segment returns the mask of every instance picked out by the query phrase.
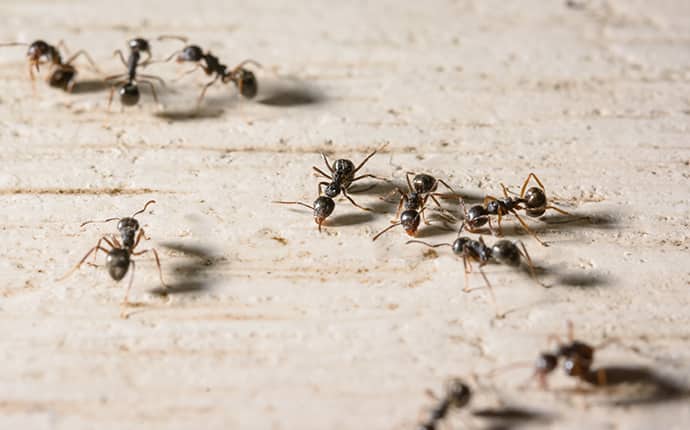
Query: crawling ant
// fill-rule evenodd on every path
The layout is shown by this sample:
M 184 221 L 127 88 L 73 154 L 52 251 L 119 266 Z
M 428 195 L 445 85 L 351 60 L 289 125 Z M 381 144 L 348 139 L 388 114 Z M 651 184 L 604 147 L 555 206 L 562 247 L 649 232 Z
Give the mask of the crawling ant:
M 356 168 L 352 161 L 347 159 L 337 159 L 331 164 L 325 153 L 321 153 L 324 161 L 331 174 L 329 175 L 322 170 L 315 166 L 311 167 L 317 174 L 330 180 L 330 182 L 323 181 L 318 183 L 318 195 L 324 194 L 326 197 L 333 198 L 337 197 L 341 192 L 355 207 L 367 211 L 372 211 L 372 209 L 360 206 L 348 195 L 348 191 L 353 183 L 365 178 L 373 178 L 381 180 L 387 180 L 371 174 L 367 174 L 356 176 L 355 175 L 374 155 L 386 145 L 385 145 L 369 154 Z
M 113 234 L 102 236 L 94 247 L 90 249 L 77 265 L 58 280 L 63 280 L 79 269 L 93 252 L 95 261 L 98 251 L 103 251 L 106 255 L 105 265 L 111 278 L 117 282 L 123 280 L 131 265 L 132 271 L 122 304 L 127 305 L 130 290 L 133 284 L 135 265 L 135 261 L 130 257 L 141 255 L 151 251 L 154 256 L 158 268 L 160 281 L 163 286 L 168 288 L 163 279 L 159 256 L 155 248 L 134 252 L 142 238 L 149 240 L 144 231 L 135 217 L 146 211 L 149 205 L 154 204 L 156 200 L 150 200 L 145 204 L 143 209 L 139 210 L 129 217 L 115 217 L 100 221 L 87 221 L 81 224 L 80 227 L 97 222 L 105 223 L 118 220 L 117 229 L 120 235 L 120 240 Z M 102 242 L 108 243 L 110 250 L 101 246 Z
M 30 44 L 19 42 L 6 43 L 0 44 L 0 46 L 28 46 L 27 54 L 29 75 L 32 82 L 35 81 L 34 69 L 38 73 L 42 64 L 49 64 L 51 68 L 51 72 L 47 78 L 49 85 L 55 88 L 59 88 L 71 93 L 76 82 L 77 70 L 72 64 L 79 56 L 84 56 L 95 70 L 100 71 L 93 60 L 85 50 L 80 50 L 73 54 L 64 62 L 58 48 L 42 40 L 36 40 Z M 60 41 L 57 46 L 65 47 L 64 42 Z
M 262 67 L 259 63 L 253 60 L 249 59 L 243 61 L 233 68 L 229 70 L 227 65 L 221 63 L 219 58 L 214 55 L 209 51 L 204 51 L 199 45 L 187 45 L 170 55 L 165 61 L 169 61 L 175 58 L 177 63 L 192 62 L 197 66 L 184 74 L 188 74 L 194 72 L 197 68 L 201 68 L 207 75 L 215 75 L 211 81 L 205 84 L 197 101 L 197 107 L 199 107 L 209 87 L 215 84 L 219 80 L 223 83 L 233 82 L 242 96 L 248 99 L 255 97 L 258 91 L 258 82 L 254 73 L 243 66 L 248 64 L 252 64 L 257 67 Z M 179 40 L 186 44 L 188 40 L 187 38 L 178 36 L 161 36 L 158 40 L 169 39 L 174 39 Z
M 568 376 L 574 377 L 580 380 L 588 381 L 593 361 L 595 350 L 600 349 L 617 339 L 611 339 L 602 344 L 597 346 L 593 346 L 578 340 L 574 340 L 574 331 L 572 322 L 568 320 L 567 324 L 568 328 L 567 343 L 562 343 L 559 337 L 555 335 L 549 336 L 549 340 L 556 340 L 558 344 L 556 348 L 553 352 L 542 352 L 537 359 L 535 366 L 533 377 L 537 379 L 541 388 L 546 390 L 547 386 L 546 380 L 548 375 L 554 371 L 558 365 L 559 360 L 563 360 L 563 369 Z M 606 385 L 606 375 L 604 369 L 598 369 L 596 373 L 597 381 L 597 385 L 601 386 Z
M 407 172 L 406 177 L 408 188 L 407 194 L 397 186 L 393 191 L 401 195 L 396 213 L 391 225 L 385 228 L 373 237 L 373 242 L 384 233 L 401 224 L 406 233 L 411 236 L 415 236 L 417 232 L 420 222 L 420 217 L 427 225 L 430 224 L 426 219 L 424 212 L 426 208 L 426 202 L 430 198 L 435 202 L 438 207 L 443 208 L 435 197 L 443 195 L 436 192 L 439 182 L 451 191 L 453 196 L 457 195 L 453 189 L 444 181 L 433 177 L 427 174 L 416 174 L 412 172 Z M 410 180 L 410 175 L 414 175 L 414 179 Z
M 318 227 L 319 232 L 321 232 L 321 228 L 326 219 L 331 215 L 335 207 L 335 203 L 330 197 L 324 196 L 319 196 L 314 202 L 312 206 L 305 203 L 296 201 L 274 201 L 271 203 L 284 204 L 294 204 L 303 206 L 313 210 L 314 219 Z
M 444 396 L 438 400 L 437 404 L 430 412 L 428 418 L 417 428 L 420 430 L 435 430 L 440 421 L 444 419 L 452 409 L 459 409 L 467 405 L 471 399 L 472 393 L 470 389 L 462 380 L 456 378 L 451 380 L 446 384 Z M 434 397 L 433 393 L 427 392 Z
M 481 235 L 477 241 L 460 235 L 464 227 L 464 223 L 460 228 L 457 237 L 453 243 L 430 244 L 426 242 L 417 240 L 411 240 L 405 243 L 418 243 L 431 248 L 446 246 L 450 247 L 455 255 L 462 258 L 464 267 L 464 292 L 468 292 L 472 290 L 468 287 L 468 275 L 472 270 L 471 262 L 478 263 L 478 269 L 483 278 L 488 289 L 495 308 L 496 302 L 492 287 L 482 268 L 482 267 L 491 262 L 516 267 L 520 265 L 523 259 L 527 264 L 528 268 L 533 279 L 542 286 L 545 286 L 537 280 L 533 263 L 522 241 L 499 240 L 490 246 L 486 245 Z
M 507 188 L 501 183 L 504 198 L 498 198 L 491 196 L 485 197 L 483 204 L 472 206 L 469 210 L 465 210 L 462 202 L 468 231 L 476 233 L 477 229 L 488 222 L 491 232 L 498 236 L 502 236 L 501 220 L 503 216 L 510 214 L 514 215 L 521 225 L 523 229 L 533 236 L 542 246 L 548 246 L 529 227 L 517 211 L 524 210 L 527 216 L 537 218 L 543 215 L 549 208 L 567 216 L 571 214 L 559 208 L 548 204 L 545 189 L 542 183 L 534 173 L 530 173 L 527 177 L 522 186 L 519 197 L 513 197 L 509 196 Z M 491 221 L 491 216 L 497 216 L 498 231 L 494 230 Z M 539 186 L 526 189 L 531 179 L 535 180 Z
M 152 75 L 140 74 L 137 71 L 138 67 L 145 67 L 151 63 L 151 55 L 150 44 L 146 39 L 140 38 L 133 38 L 128 43 L 130 53 L 126 61 L 121 49 L 114 51 L 114 55 L 118 56 L 123 64 L 127 69 L 127 73 L 114 75 L 105 78 L 105 82 L 113 81 L 111 87 L 108 103 L 108 109 L 111 106 L 114 93 L 116 88 L 119 87 L 118 91 L 120 100 L 122 106 L 135 106 L 139 101 L 140 97 L 139 84 L 145 84 L 150 87 L 154 100 L 158 105 L 159 103 L 154 84 L 149 80 L 153 79 L 165 87 L 164 81 L 160 78 Z M 141 61 L 142 54 L 146 54 L 146 59 Z

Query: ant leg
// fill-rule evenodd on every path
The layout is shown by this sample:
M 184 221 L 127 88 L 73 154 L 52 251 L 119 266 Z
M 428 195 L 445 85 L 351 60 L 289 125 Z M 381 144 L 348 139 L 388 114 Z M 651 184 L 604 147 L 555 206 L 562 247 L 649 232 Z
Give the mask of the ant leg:
M 210 86 L 214 85 L 218 80 L 220 76 L 221 75 L 216 75 L 216 77 L 211 81 L 204 85 L 204 86 L 198 98 L 197 103 L 197 109 L 199 108 L 207 90 Z
M 332 174 L 335 170 L 333 166 L 328 159 L 327 155 L 326 154 L 322 152 L 321 155 L 326 165 Z
M 328 179 L 332 180 L 332 176 L 331 176 L 327 174 L 317 167 L 316 166 L 312 166 L 312 169 L 319 174 Z
M 84 56 L 96 72 L 101 73 L 101 71 L 97 66 L 92 58 L 84 49 L 78 51 L 69 58 L 66 62 L 67 65 L 71 64 L 74 60 L 80 56 Z
M 568 319 L 567 324 L 567 328 L 568 340 L 571 344 L 574 340 L 574 325 L 572 321 Z
M 130 280 L 126 289 L 124 297 L 121 306 L 125 306 L 129 305 L 129 294 L 133 284 L 133 282 L 135 271 L 135 266 L 136 268 L 135 262 L 131 259 L 130 264 L 132 268 L 132 272 L 130 278 Z M 123 309 L 121 312 L 121 318 L 126 318 L 128 317 Z
M 529 269 L 531 275 L 535 282 L 536 282 L 541 286 L 545 288 L 549 288 L 537 279 L 535 269 L 531 258 L 528 253 L 524 244 L 520 239 L 514 242 L 522 248 L 521 251 L 519 247 L 518 250 L 524 257 Z
M 463 255 L 464 277 L 464 287 L 462 291 L 466 293 L 470 292 L 471 290 L 469 287 L 468 279 L 468 275 L 471 271 L 471 266 L 468 261 L 466 256 L 464 255 Z
M 194 68 L 193 68 L 189 70 L 178 74 L 176 78 L 171 81 L 173 82 L 177 82 L 187 75 L 194 73 L 197 69 L 202 68 L 204 67 L 197 63 Z
M 505 318 L 505 314 L 503 314 L 499 313 L 497 304 L 492 286 L 489 281 L 484 272 L 480 264 L 478 267 L 480 273 L 484 279 L 485 282 L 490 294 L 491 299 L 495 312 L 496 318 L 501 319 Z
M 153 98 L 156 104 L 160 106 L 160 103 L 158 98 L 157 95 L 154 84 L 152 82 L 145 80 L 140 80 L 139 83 L 141 84 L 145 84 L 149 86 L 151 90 Z
M 124 83 L 124 81 L 117 81 L 119 82 L 114 82 L 112 86 L 111 84 L 111 87 L 109 95 L 107 107 L 108 111 L 109 111 L 112 104 L 113 97 L 117 86 Z
M 440 179 L 436 179 L 436 182 L 441 184 L 449 190 L 453 195 L 454 196 L 458 196 L 457 192 L 447 183 L 444 180 Z
M 142 236 L 147 240 L 150 238 L 146 238 L 145 234 L 143 229 L 140 229 L 139 232 L 131 249 L 134 250 L 138 245 L 142 237 Z
M 166 85 L 164 80 L 158 76 L 146 74 L 137 74 L 137 77 L 143 78 L 149 80 L 154 80 L 158 82 L 162 87 L 166 88 Z
M 244 65 L 251 64 L 259 68 L 263 68 L 263 66 L 258 62 L 254 60 L 250 59 L 245 59 L 237 65 L 232 69 L 231 73 L 235 73 L 241 69 L 242 69 Z
M 367 211 L 372 211 L 372 209 L 361 206 L 354 201 L 347 193 L 347 192 L 343 187 L 342 191 L 344 196 L 356 207 L 362 210 Z
M 402 224 L 399 222 L 394 223 L 396 224 L 392 224 L 388 226 L 378 233 L 372 238 L 372 242 L 376 240 L 382 235 L 393 228 Z
M 159 278 L 161 282 L 161 283 L 164 287 L 168 288 L 168 286 L 165 282 L 163 278 L 161 265 L 160 262 L 159 256 L 156 249 L 155 248 L 151 248 L 138 252 L 133 252 L 132 255 L 138 256 L 144 254 L 148 252 L 152 252 L 154 256 L 159 273 Z
M 414 190 L 410 177 L 411 175 L 415 175 L 415 173 L 410 171 L 407 171 L 405 175 L 406 177 L 406 181 L 408 186 L 408 190 L 411 192 L 415 191 Z
M 122 63 L 125 67 L 128 67 L 128 65 L 121 50 L 119 49 L 118 49 L 113 52 L 113 56 L 119 56 L 120 59 Z
M 538 184 L 544 192 L 545 194 L 546 192 L 545 188 L 542 183 L 536 175 L 532 172 L 531 171 L 525 180 L 521 188 L 520 198 L 523 198 L 526 190 L 526 188 L 531 178 L 533 178 Z
M 391 182 L 386 178 L 371 174 L 366 174 L 353 178 L 354 179 L 350 182 L 354 182 L 365 178 L 372 178 L 388 182 Z
M 546 209 L 550 209 L 554 210 L 559 213 L 564 214 L 562 215 L 574 216 L 572 213 L 568 212 L 557 207 L 550 205 L 548 205 L 544 208 Z
M 503 183 L 500 183 L 500 185 L 502 189 L 503 195 L 504 193 L 505 198 L 510 198 L 508 190 L 506 187 Z
M 366 162 L 374 156 L 377 152 L 377 150 L 374 150 L 373 152 L 366 157 L 365 158 L 355 169 L 353 172 L 353 174 L 360 170 L 366 163 Z
M 105 241 L 111 248 L 115 248 L 115 245 L 106 237 L 108 236 L 102 236 L 98 241 L 96 245 L 96 248 L 101 248 L 100 246 L 102 241 Z M 97 251 L 94 255 L 93 262 L 95 263 L 97 256 Z
M 536 234 L 536 233 L 532 231 L 523 219 L 517 213 L 513 211 L 513 214 L 520 223 L 524 229 L 538 241 L 542 246 L 547 247 L 548 247 L 548 244 L 547 244 L 540 239 L 539 238 Z
M 395 223 L 398 222 L 403 205 L 403 203 L 407 201 L 407 197 L 403 194 L 401 194 L 401 197 L 399 201 L 395 216 L 391 223 Z
M 94 246 L 96 247 L 91 248 L 81 260 L 70 270 L 64 275 L 56 280 L 58 282 L 63 280 L 70 276 L 74 271 L 78 270 L 85 261 L 89 256 L 91 253 L 96 252 L 96 253 L 100 250 L 106 253 L 110 252 L 108 250 L 104 248 L 99 246 Z
M 322 194 L 322 188 L 323 186 L 327 186 L 330 184 L 327 182 L 320 182 L 317 184 L 317 188 L 318 192 L 317 195 L 321 196 Z

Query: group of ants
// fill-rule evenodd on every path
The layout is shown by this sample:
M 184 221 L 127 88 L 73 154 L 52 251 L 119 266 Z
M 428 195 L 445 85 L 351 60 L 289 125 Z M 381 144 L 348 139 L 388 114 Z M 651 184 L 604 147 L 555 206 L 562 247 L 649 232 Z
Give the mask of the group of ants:
M 108 101 L 108 108 L 110 108 L 116 89 L 122 106 L 133 106 L 138 104 L 141 97 L 140 88 L 142 84 L 148 87 L 155 102 L 160 105 L 154 82 L 165 87 L 165 81 L 157 76 L 140 73 L 139 69 L 155 63 L 174 61 L 178 63 L 193 63 L 194 67 L 180 76 L 195 72 L 200 67 L 206 75 L 213 76 L 212 80 L 205 84 L 197 100 L 197 108 L 199 108 L 209 87 L 217 83 L 234 83 L 240 94 L 247 99 L 255 97 L 258 91 L 258 83 L 255 73 L 244 66 L 251 64 L 257 67 L 262 67 L 258 62 L 248 59 L 231 68 L 221 62 L 217 56 L 195 44 L 187 44 L 187 38 L 181 36 L 165 35 L 157 38 L 158 40 L 175 39 L 185 44 L 183 48 L 175 51 L 164 60 L 152 60 L 150 41 L 144 38 L 135 38 L 128 41 L 129 54 L 126 59 L 121 49 L 114 50 L 114 55 L 119 57 L 127 72 L 104 77 L 104 83 L 111 88 Z M 31 80 L 35 82 L 35 73 L 40 72 L 41 65 L 47 65 L 49 69 L 46 80 L 50 86 L 72 92 L 76 84 L 78 71 L 74 63 L 77 58 L 82 57 L 88 61 L 92 70 L 100 74 L 100 70 L 91 56 L 84 49 L 77 51 L 64 60 L 59 48 L 67 49 L 63 40 L 54 46 L 40 39 L 29 44 L 21 42 L 0 43 L 0 47 L 7 46 L 27 46 L 28 73 Z
M 429 200 L 447 217 L 452 216 L 450 212 L 444 214 L 440 199 L 458 197 L 463 208 L 464 219 L 454 243 L 433 244 L 417 240 L 410 240 L 406 243 L 417 243 L 433 248 L 448 246 L 464 263 L 466 288 L 467 292 L 467 274 L 472 270 L 472 263 L 476 263 L 493 298 L 492 287 L 481 268 L 490 262 L 517 267 L 524 261 L 530 269 L 531 275 L 536 279 L 532 262 L 523 243 L 519 241 L 499 240 L 489 247 L 481 237 L 477 240 L 461 235 L 463 230 L 478 232 L 486 224 L 494 235 L 502 235 L 501 222 L 504 217 L 511 215 L 518 219 L 522 227 L 544 246 L 548 246 L 529 228 L 518 212 L 522 212 L 531 217 L 541 217 L 549 208 L 565 215 L 570 213 L 549 204 L 543 184 L 534 173 L 530 173 L 524 182 L 519 195 L 511 195 L 507 187 L 502 185 L 503 197 L 486 196 L 482 203 L 465 209 L 462 199 L 446 181 L 424 173 L 406 172 L 407 192 L 396 186 L 392 189 L 399 197 L 396 219 L 388 226 L 374 236 L 373 240 L 400 225 L 408 235 L 415 237 L 422 221 L 429 224 L 424 215 Z M 94 262 L 99 251 L 106 254 L 105 265 L 112 279 L 120 282 L 132 267 L 132 272 L 122 305 L 128 305 L 128 296 L 133 282 L 135 263 L 132 257 L 151 252 L 155 259 L 161 284 L 167 287 L 163 279 L 159 256 L 155 248 L 135 251 L 142 239 L 150 240 L 135 218 L 156 201 L 151 199 L 138 211 L 128 217 L 114 217 L 99 221 L 85 221 L 80 227 L 96 222 L 118 221 L 117 228 L 119 235 L 104 235 L 71 270 L 60 279 L 64 279 L 80 268 L 92 254 Z M 593 346 L 574 338 L 572 323 L 568 322 L 567 342 L 563 342 L 558 336 L 550 336 L 549 343 L 556 342 L 556 349 L 540 354 L 534 364 L 534 377 L 542 388 L 547 388 L 547 376 L 557 368 L 560 361 L 567 375 L 601 386 L 607 384 L 604 370 L 592 371 L 594 352 L 613 340 L 609 338 L 604 344 Z M 326 155 L 322 156 L 330 174 L 315 166 L 313 172 L 329 180 L 318 183 L 318 196 L 312 205 L 297 201 L 273 201 L 279 204 L 300 205 L 311 208 L 319 232 L 335 208 L 334 198 L 341 194 L 357 208 L 368 212 L 373 210 L 360 205 L 350 196 L 352 184 L 364 178 L 371 178 L 391 182 L 385 178 L 370 174 L 356 175 L 378 151 L 373 151 L 358 165 L 347 159 L 339 159 L 331 163 Z M 469 403 L 473 392 L 463 380 L 456 378 L 447 383 L 445 392 L 420 425 L 420 430 L 434 430 L 452 410 L 461 408 Z M 445 187 L 448 193 L 439 192 L 439 185 Z M 527 187 L 532 179 L 538 186 Z M 496 227 L 491 220 L 495 217 Z M 97 267 L 93 262 L 87 264 Z M 104 242 L 110 249 L 103 247 Z
M 433 248 L 448 247 L 463 261 L 465 276 L 465 292 L 467 288 L 467 277 L 475 263 L 487 287 L 495 308 L 496 304 L 491 284 L 482 269 L 488 262 L 516 267 L 526 263 L 532 278 L 543 286 L 536 277 L 533 263 L 522 241 L 499 240 L 488 246 L 480 235 L 477 240 L 462 235 L 463 230 L 478 234 L 486 224 L 493 235 L 502 236 L 501 222 L 504 217 L 513 216 L 528 233 L 543 246 L 547 246 L 528 225 L 520 214 L 537 219 L 550 209 L 565 215 L 569 213 L 549 203 L 543 183 L 534 173 L 530 173 L 523 183 L 519 194 L 512 193 L 501 183 L 503 197 L 486 196 L 482 202 L 467 209 L 461 196 L 444 180 L 424 173 L 406 172 L 407 191 L 395 185 L 393 191 L 399 198 L 395 219 L 371 239 L 376 240 L 385 233 L 400 225 L 409 236 L 416 236 L 422 222 L 429 224 L 425 210 L 435 210 L 444 221 L 457 221 L 450 211 L 444 209 L 439 200 L 458 198 L 464 219 L 453 243 L 433 244 L 418 240 L 406 241 Z M 64 279 L 80 268 L 92 254 L 93 261 L 86 264 L 97 267 L 95 261 L 99 250 L 106 255 L 105 266 L 112 280 L 121 281 L 132 268 L 122 305 L 127 306 L 134 276 L 135 262 L 132 257 L 151 252 L 155 259 L 161 283 L 165 287 L 158 253 L 155 248 L 136 251 L 142 239 L 150 240 L 135 218 L 156 201 L 151 200 L 131 216 L 84 222 L 81 226 L 96 222 L 118 221 L 117 228 L 119 235 L 104 235 L 70 271 L 59 279 Z M 357 203 L 350 194 L 354 183 L 366 178 L 392 182 L 387 178 L 359 172 L 378 151 L 374 151 L 356 166 L 350 159 L 339 159 L 332 162 L 322 154 L 328 172 L 313 166 L 314 174 L 325 179 L 318 183 L 318 195 L 312 204 L 298 201 L 273 201 L 278 204 L 300 205 L 309 208 L 320 231 L 335 208 L 335 198 L 341 194 L 355 207 L 365 211 L 373 211 Z M 243 66 L 250 64 L 259 65 L 254 60 L 246 60 L 233 68 L 228 68 L 215 56 L 196 45 L 186 45 L 187 38 L 175 36 L 162 36 L 158 39 L 178 39 L 186 44 L 163 61 L 191 62 L 196 65 L 188 74 L 199 68 L 214 78 L 204 86 L 196 103 L 199 107 L 208 88 L 217 82 L 234 83 L 242 97 L 252 98 L 257 94 L 258 84 L 254 73 Z M 534 377 L 543 389 L 547 387 L 546 379 L 561 363 L 566 374 L 591 383 L 594 351 L 604 345 L 592 346 L 574 338 L 572 324 L 568 323 L 567 343 L 552 335 L 551 340 L 556 340 L 557 348 L 539 355 L 534 366 Z M 154 80 L 164 86 L 164 81 L 156 76 L 138 73 L 138 69 L 153 63 L 149 41 L 141 37 L 129 41 L 129 55 L 126 60 L 121 50 L 114 51 L 127 69 L 126 73 L 105 77 L 104 81 L 111 85 L 108 107 L 117 89 L 122 106 L 135 106 L 140 100 L 139 84 L 147 84 L 154 99 L 158 103 Z M 33 81 L 42 64 L 51 66 L 47 79 L 51 86 L 72 91 L 76 82 L 77 71 L 73 63 L 80 56 L 84 56 L 95 70 L 99 71 L 89 54 L 82 49 L 64 60 L 57 47 L 40 40 L 28 44 L 16 42 L 0 44 L 0 46 L 28 45 L 29 75 Z M 473 393 L 463 380 L 456 378 L 447 383 L 445 392 L 420 426 L 420 430 L 434 430 L 450 411 L 467 406 Z M 598 386 L 606 383 L 606 374 L 600 369 L 594 378 Z M 439 192 L 439 186 L 443 186 L 447 192 Z M 532 179 L 537 186 L 528 187 Z M 430 200 L 434 208 L 426 206 Z

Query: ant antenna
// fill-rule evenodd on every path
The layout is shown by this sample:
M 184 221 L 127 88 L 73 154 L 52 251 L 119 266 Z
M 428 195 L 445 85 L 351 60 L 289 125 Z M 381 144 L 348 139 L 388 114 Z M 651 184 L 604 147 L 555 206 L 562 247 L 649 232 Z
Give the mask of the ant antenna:
M 122 218 L 116 217 L 112 217 L 114 218 L 109 218 L 101 221 L 91 220 L 84 222 L 81 225 L 80 223 L 80 227 L 82 227 L 88 224 L 97 223 L 105 223 L 110 222 L 115 220 L 119 220 Z
M 423 241 L 417 240 L 408 240 L 405 244 L 416 243 L 422 244 L 424 245 L 431 248 L 435 248 L 443 246 L 447 246 L 452 247 L 452 244 L 448 243 L 442 243 L 433 245 L 429 243 Z
M 157 202 L 154 200 L 148 200 L 150 201 L 146 202 L 144 208 L 134 213 L 131 217 L 132 218 L 141 213 L 145 212 L 145 211 L 150 204 L 153 204 Z
M 273 201 L 270 203 L 281 204 L 294 204 L 303 206 L 308 208 L 314 210 L 314 207 L 305 203 L 297 201 Z
M 183 43 L 187 43 L 189 39 L 188 38 L 184 36 L 174 35 L 161 35 L 159 36 L 158 36 L 157 40 L 161 41 L 162 40 L 175 40 L 179 41 Z
M 401 222 L 396 222 L 385 228 L 373 237 L 372 240 L 373 241 L 377 240 L 380 236 L 393 228 L 397 226 L 401 225 Z
M 23 42 L 7 42 L 5 43 L 0 43 L 0 47 L 19 46 L 29 46 L 29 43 Z

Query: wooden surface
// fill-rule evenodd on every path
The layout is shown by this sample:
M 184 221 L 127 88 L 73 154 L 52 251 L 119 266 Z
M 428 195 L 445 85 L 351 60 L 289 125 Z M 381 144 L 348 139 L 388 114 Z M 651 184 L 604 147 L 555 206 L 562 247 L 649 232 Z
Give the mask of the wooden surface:
M 440 393 L 449 376 L 465 377 L 475 394 L 468 408 L 450 417 L 448 428 L 624 428 L 688 428 L 690 416 L 686 393 L 690 382 L 688 249 L 690 150 L 690 8 L 685 1 L 583 1 L 570 8 L 562 1 L 303 2 L 47 2 L 10 0 L 0 3 L 0 40 L 64 40 L 72 50 L 87 48 L 107 75 L 123 69 L 111 53 L 136 35 L 152 39 L 154 58 L 163 58 L 180 46 L 175 42 L 154 42 L 159 34 L 184 34 L 232 65 L 248 57 L 261 61 L 261 92 L 255 101 L 240 100 L 230 85 L 212 87 L 200 113 L 193 116 L 196 97 L 205 77 L 199 72 L 173 84 L 171 80 L 186 67 L 160 63 L 146 69 L 170 82 L 159 110 L 146 93 L 140 108 L 106 111 L 107 89 L 98 84 L 99 75 L 83 70 L 76 94 L 65 94 L 37 81 L 33 96 L 22 47 L 0 49 L 0 221 L 3 243 L 0 265 L 0 428 L 75 429 L 85 428 L 410 429 L 433 403 L 424 390 Z M 471 200 L 500 192 L 501 181 L 516 190 L 530 171 L 538 173 L 550 194 L 568 210 L 594 220 L 565 223 L 556 216 L 529 223 L 551 246 L 542 248 L 511 219 L 504 221 L 507 235 L 524 241 L 550 289 L 539 288 L 525 274 L 495 265 L 485 268 L 506 319 L 496 320 L 485 288 L 463 294 L 463 264 L 442 247 L 434 252 L 405 243 L 404 232 L 395 229 L 374 243 L 370 237 L 388 224 L 396 208 L 379 200 L 386 186 L 356 195 L 358 201 L 388 214 L 361 212 L 340 197 L 329 225 L 319 234 L 308 210 L 270 204 L 271 200 L 314 200 L 317 188 L 310 166 L 322 164 L 319 152 L 356 161 L 385 143 L 389 143 L 363 170 L 403 182 L 406 170 L 425 171 L 445 179 Z M 161 296 L 154 262 L 140 258 L 128 318 L 119 318 L 124 285 L 116 285 L 103 269 L 85 267 L 63 282 L 56 282 L 113 224 L 78 227 L 85 220 L 130 215 L 150 198 L 158 201 L 140 220 L 161 254 L 163 270 L 174 290 L 167 298 Z M 556 370 L 548 391 L 520 387 L 532 375 L 528 367 L 485 375 L 515 362 L 532 362 L 554 332 L 564 337 L 567 319 L 574 321 L 577 338 L 595 345 L 613 337 L 620 341 L 596 353 L 594 367 L 609 369 L 612 386 L 574 391 L 577 382 Z M 424 226 L 419 238 L 433 242 L 452 241 L 456 232 Z M 484 285 L 477 273 L 470 275 L 471 287 Z

